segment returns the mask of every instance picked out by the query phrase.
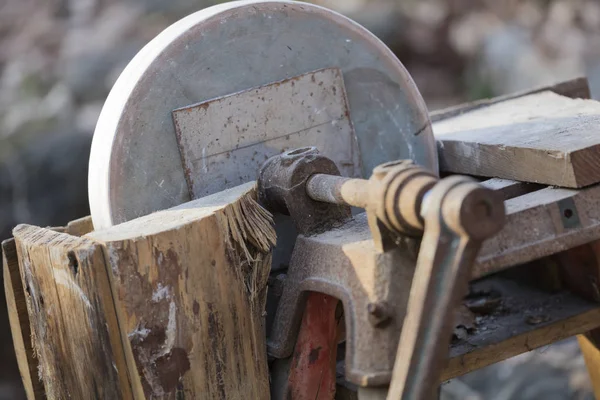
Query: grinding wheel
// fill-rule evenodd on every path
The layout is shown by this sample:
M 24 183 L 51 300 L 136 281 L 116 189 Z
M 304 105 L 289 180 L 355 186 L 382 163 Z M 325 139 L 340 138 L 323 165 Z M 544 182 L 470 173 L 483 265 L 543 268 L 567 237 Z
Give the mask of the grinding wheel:
M 370 32 L 343 16 L 318 6 L 292 1 L 238 1 L 213 6 L 186 17 L 169 27 L 143 48 L 124 70 L 111 91 L 102 110 L 94 135 L 90 160 L 89 193 L 91 212 L 95 228 L 100 229 L 188 201 L 197 194 L 206 195 L 256 178 L 257 166 L 267 157 L 286 149 L 280 141 L 291 139 L 294 147 L 317 145 L 325 155 L 345 165 L 348 174 L 368 177 L 377 164 L 407 157 L 437 173 L 437 154 L 426 106 L 407 71 L 390 50 Z M 271 84 L 264 90 L 271 102 L 257 111 L 262 119 L 249 121 L 242 130 L 236 125 L 238 137 L 232 131 L 217 145 L 220 133 L 216 121 L 239 121 L 241 113 L 248 120 L 253 118 L 247 103 L 253 99 L 249 90 Z M 341 114 L 308 126 L 325 107 Z M 190 165 L 198 165 L 198 171 L 186 169 L 186 148 L 190 143 L 201 147 L 190 153 Z M 302 90 L 290 89 L 290 78 L 307 81 Z M 330 84 L 328 91 L 314 95 L 310 81 L 315 85 Z M 299 123 L 305 129 L 300 136 L 286 127 Z M 184 110 L 180 112 L 183 134 L 176 129 L 178 118 L 173 110 Z M 330 154 L 334 150 L 351 156 L 345 160 Z M 282 129 L 280 137 L 259 128 L 263 125 L 272 131 Z M 310 101 L 310 108 L 300 108 L 300 99 Z M 274 115 L 279 118 L 276 126 L 268 122 Z M 299 119 L 287 124 L 287 117 Z M 341 96 L 335 87 L 342 88 Z

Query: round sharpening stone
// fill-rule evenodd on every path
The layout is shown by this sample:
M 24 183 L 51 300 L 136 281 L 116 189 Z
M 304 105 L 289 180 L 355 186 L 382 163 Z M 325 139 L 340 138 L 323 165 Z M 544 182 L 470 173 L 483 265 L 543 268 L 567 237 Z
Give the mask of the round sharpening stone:
M 324 154 L 339 162 L 353 175 L 368 177 L 376 165 L 392 160 L 409 158 L 437 173 L 437 155 L 431 125 L 423 99 L 405 68 L 389 49 L 369 31 L 344 16 L 318 6 L 290 1 L 244 1 L 216 5 L 195 13 L 173 24 L 144 47 L 123 71 L 106 100 L 94 134 L 89 170 L 89 200 L 95 229 L 101 229 L 188 201 L 197 194 L 209 194 L 256 178 L 256 153 L 266 157 L 284 149 L 281 141 L 291 138 L 295 147 L 318 145 Z M 265 91 L 269 104 L 251 108 L 252 93 L 248 90 L 271 84 Z M 320 74 L 321 82 L 331 83 L 329 91 L 315 92 L 310 85 L 313 72 Z M 226 122 L 244 119 L 247 129 L 232 131 Z M 198 168 L 186 171 L 186 156 L 189 142 L 201 147 L 190 149 L 188 162 Z M 334 152 L 356 155 L 345 160 L 335 158 Z M 307 81 L 292 90 L 290 78 Z M 311 97 L 314 107 L 307 109 L 302 101 Z M 186 110 L 191 106 L 192 114 L 179 114 L 175 110 Z M 181 120 L 183 132 L 177 132 L 176 123 Z M 347 110 L 339 116 L 333 110 Z M 247 150 L 259 145 L 260 151 Z

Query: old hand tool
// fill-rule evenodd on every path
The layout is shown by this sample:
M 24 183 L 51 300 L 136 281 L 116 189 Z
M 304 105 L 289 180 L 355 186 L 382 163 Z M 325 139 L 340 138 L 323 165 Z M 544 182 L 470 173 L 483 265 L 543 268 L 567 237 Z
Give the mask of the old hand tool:
M 450 337 L 455 308 L 466 293 L 471 268 L 483 241 L 498 232 L 504 224 L 504 207 L 502 199 L 497 193 L 478 184 L 470 178 L 455 176 L 438 181 L 434 175 L 407 160 L 387 163 L 376 168 L 370 180 L 344 178 L 339 176 L 334 163 L 319 154 L 315 148 L 303 148 L 283 153 L 268 160 L 261 170 L 258 183 L 260 198 L 269 209 L 291 215 L 301 233 L 290 266 L 269 342 L 269 350 L 274 356 L 282 357 L 290 354 L 304 297 L 310 291 L 326 293 L 341 299 L 346 313 L 347 332 L 346 373 L 349 380 L 366 387 L 391 384 L 388 399 L 431 399 L 436 389 Z M 349 206 L 365 208 L 372 238 L 372 248 L 362 248 L 360 256 L 354 258 L 348 250 L 347 262 L 338 254 L 317 250 L 327 242 L 336 244 L 331 236 L 336 231 L 343 236 L 345 231 L 365 229 L 351 219 Z M 412 266 L 406 247 L 406 237 L 423 235 L 411 285 Z M 379 350 L 394 354 L 400 330 L 402 334 L 392 375 L 390 363 L 394 360 Z

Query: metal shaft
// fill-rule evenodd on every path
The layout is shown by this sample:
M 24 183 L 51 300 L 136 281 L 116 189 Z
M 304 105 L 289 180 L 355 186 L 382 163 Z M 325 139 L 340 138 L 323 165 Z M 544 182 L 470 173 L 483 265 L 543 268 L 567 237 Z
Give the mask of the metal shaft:
M 313 200 L 333 204 L 376 210 L 377 217 L 392 231 L 411 235 L 421 235 L 423 230 L 423 219 L 421 215 L 422 201 L 438 179 L 427 171 L 412 164 L 403 161 L 378 167 L 374 174 L 382 175 L 375 186 L 371 180 L 348 178 L 329 174 L 317 173 L 308 178 L 305 188 L 306 194 Z
M 308 180 L 306 186 L 306 191 L 309 197 L 314 200 L 329 203 L 363 208 L 367 207 L 369 197 L 368 186 L 368 180 L 351 178 L 325 174 L 314 174 Z

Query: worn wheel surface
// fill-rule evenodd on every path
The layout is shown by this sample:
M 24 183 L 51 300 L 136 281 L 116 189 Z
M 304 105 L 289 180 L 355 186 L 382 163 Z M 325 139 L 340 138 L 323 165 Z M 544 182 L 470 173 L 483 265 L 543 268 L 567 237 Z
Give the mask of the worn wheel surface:
M 190 15 L 169 27 L 141 50 L 122 73 L 108 97 L 96 127 L 90 160 L 89 187 L 90 206 L 95 228 L 100 229 L 190 200 L 171 113 L 175 109 L 324 68 L 336 67 L 341 69 L 352 123 L 359 147 L 360 171 L 367 177 L 376 165 L 393 159 L 409 158 L 437 173 L 437 158 L 432 131 L 425 104 L 407 71 L 387 47 L 363 27 L 336 13 L 314 5 L 287 1 L 237 1 L 214 6 Z M 240 163 L 232 156 L 231 163 Z M 194 178 L 202 182 L 202 176 Z

